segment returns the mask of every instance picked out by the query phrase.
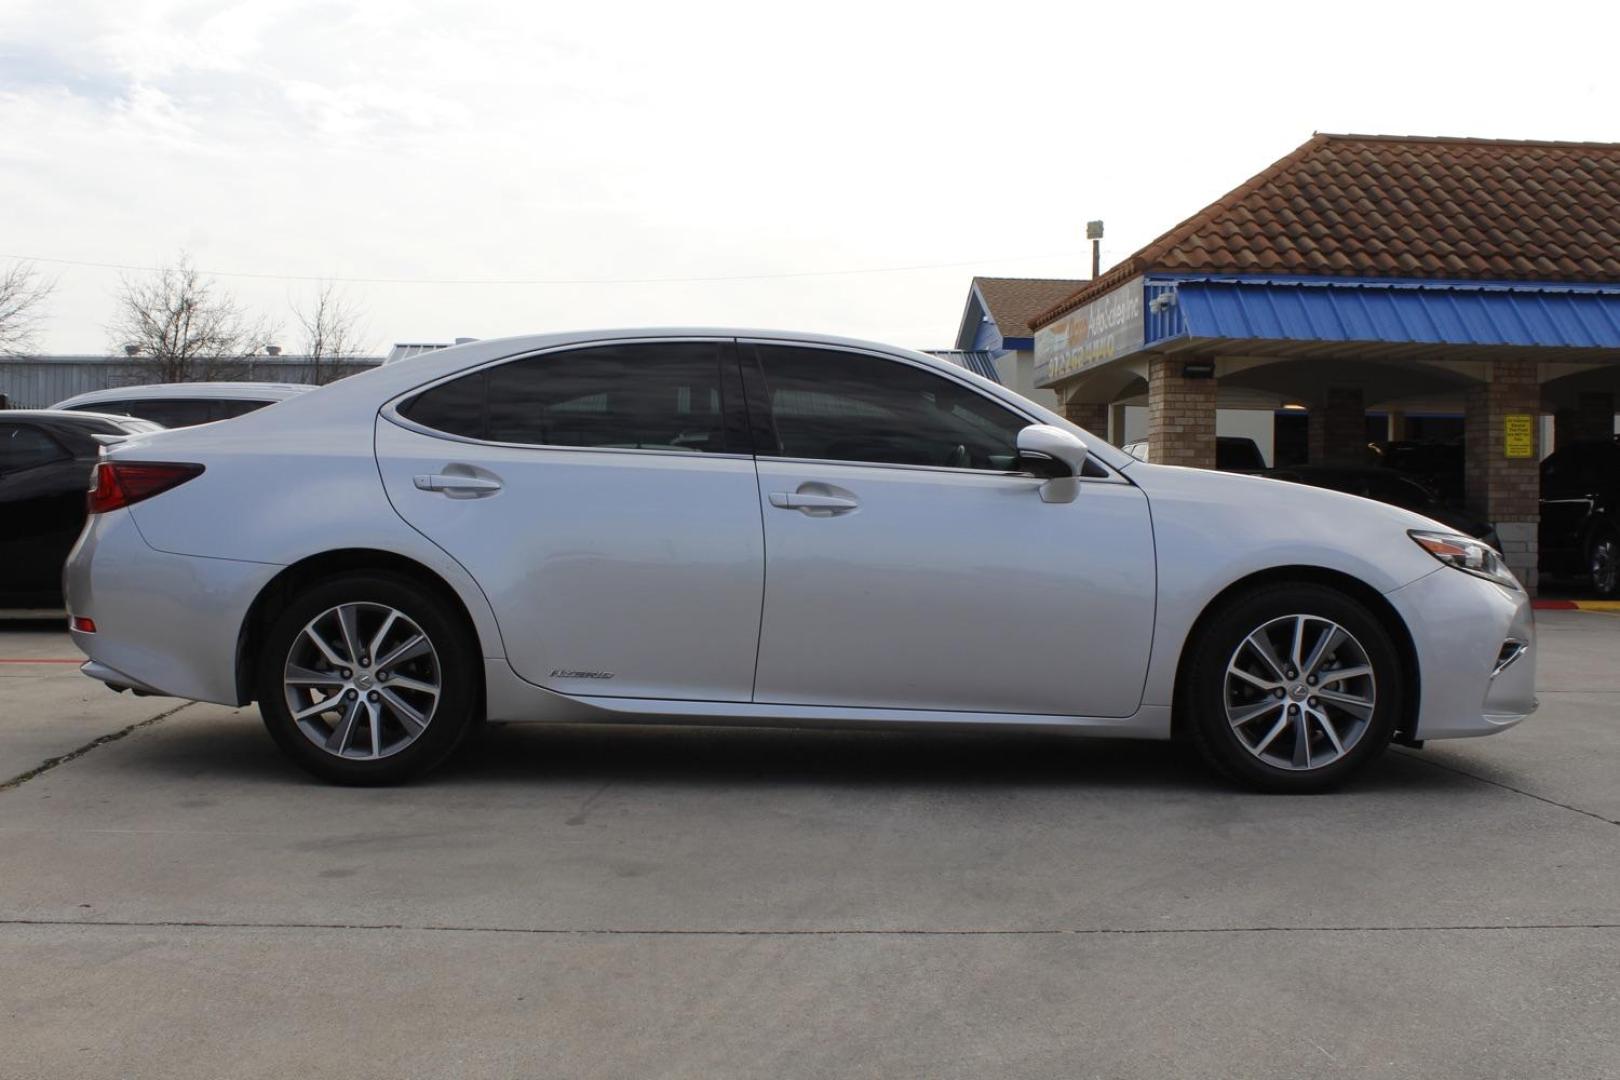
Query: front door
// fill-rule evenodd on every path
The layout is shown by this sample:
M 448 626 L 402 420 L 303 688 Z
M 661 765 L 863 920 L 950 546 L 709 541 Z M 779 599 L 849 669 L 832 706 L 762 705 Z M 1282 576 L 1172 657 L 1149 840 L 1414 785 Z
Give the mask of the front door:
M 754 466 L 740 421 L 742 401 L 730 342 L 664 340 L 575 347 L 507 361 L 444 382 L 385 410 L 377 425 L 377 454 L 387 493 L 398 513 L 467 568 L 491 601 L 513 669 L 530 682 L 571 694 L 747 702 L 752 686 L 763 578 L 763 543 Z
M 754 700 L 761 703 L 1121 717 L 1134 713 L 1141 700 L 1153 625 L 1155 565 L 1147 501 L 1137 488 L 1100 470 L 1071 504 L 1042 502 L 1039 479 L 1015 472 L 1017 430 L 1031 422 L 968 385 L 906 361 L 842 350 L 763 344 L 743 347 L 752 409 L 771 418 L 757 459 L 767 555 L 766 587 Z

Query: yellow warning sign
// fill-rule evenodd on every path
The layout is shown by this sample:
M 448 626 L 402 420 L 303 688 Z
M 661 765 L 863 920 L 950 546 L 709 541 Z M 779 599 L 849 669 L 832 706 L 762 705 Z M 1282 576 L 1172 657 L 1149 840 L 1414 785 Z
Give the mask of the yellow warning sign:
M 1529 458 L 1534 456 L 1534 417 L 1527 414 L 1510 414 L 1505 417 L 1505 456 L 1509 458 Z

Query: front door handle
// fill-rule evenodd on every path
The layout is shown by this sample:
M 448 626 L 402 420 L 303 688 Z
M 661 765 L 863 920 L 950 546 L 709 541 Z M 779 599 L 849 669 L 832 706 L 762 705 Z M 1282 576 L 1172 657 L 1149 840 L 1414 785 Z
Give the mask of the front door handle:
M 800 510 L 815 516 L 822 516 L 847 512 L 858 508 L 859 504 L 858 500 L 852 497 L 824 494 L 793 492 L 773 492 L 768 496 L 772 506 L 779 508 Z
M 453 498 L 469 498 L 492 494 L 502 489 L 502 484 L 498 479 L 477 476 L 456 474 L 419 474 L 413 477 L 414 487 L 423 491 L 443 493 Z

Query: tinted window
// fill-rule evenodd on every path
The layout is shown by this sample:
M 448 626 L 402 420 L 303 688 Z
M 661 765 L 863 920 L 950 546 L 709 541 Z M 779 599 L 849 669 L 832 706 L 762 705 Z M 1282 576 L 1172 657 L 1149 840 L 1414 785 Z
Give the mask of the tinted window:
M 1248 470 L 1264 470 L 1265 463 L 1256 443 L 1252 439 L 1237 437 L 1223 437 L 1217 439 L 1217 469 L 1225 471 Z
M 780 454 L 786 457 L 1011 471 L 1015 466 L 1017 432 L 1029 422 L 964 386 L 905 363 L 838 351 L 780 346 L 758 347 Z
M 126 403 L 128 407 L 118 411 L 160 424 L 167 428 L 187 427 L 209 422 L 215 419 L 214 402 L 200 399 L 153 399 L 149 400 L 134 400 Z
M 121 400 L 117 401 L 105 401 L 76 404 L 68 407 L 71 411 L 78 411 L 130 416 L 130 402 Z
M 1612 443 L 1575 443 L 1557 451 L 1544 461 L 1541 468 L 1543 497 L 1573 497 L 1593 494 L 1607 485 L 1620 469 L 1620 447 Z
M 154 422 L 166 428 L 186 427 L 209 422 L 219 418 L 215 410 L 216 402 L 204 399 L 158 399 L 131 399 L 88 403 L 73 406 L 73 410 L 130 416 Z M 255 407 L 261 407 L 263 403 L 248 403 Z
M 12 424 L 0 424 L 0 472 L 9 472 L 28 468 L 68 457 L 66 451 L 50 436 L 33 426 Z
M 214 418 L 219 419 L 230 419 L 265 407 L 272 402 L 260 400 L 230 399 L 221 399 L 214 402 Z
M 401 414 L 426 426 L 449 433 L 498 442 L 574 447 L 672 450 L 686 452 L 718 452 L 727 450 L 720 375 L 720 345 L 706 342 L 673 342 L 601 346 L 516 360 L 463 377 L 420 394 L 401 408 Z

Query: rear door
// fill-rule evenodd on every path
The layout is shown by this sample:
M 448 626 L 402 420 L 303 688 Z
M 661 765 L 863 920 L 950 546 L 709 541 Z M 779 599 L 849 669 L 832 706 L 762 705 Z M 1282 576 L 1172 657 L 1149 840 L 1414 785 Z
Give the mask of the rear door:
M 662 339 L 572 347 L 509 360 L 431 386 L 384 409 L 377 426 L 377 455 L 387 494 L 402 517 L 464 565 L 484 590 L 495 612 L 511 665 L 526 680 L 571 694 L 747 702 L 752 685 L 763 583 L 763 539 L 755 472 L 743 419 L 746 413 L 730 340 Z
M 1100 468 L 1071 504 L 1043 503 L 1038 479 L 1017 471 L 1016 433 L 1031 421 L 968 385 L 908 361 L 842 349 L 761 343 L 743 348 L 752 414 L 770 418 L 769 430 L 756 437 L 768 569 L 754 700 L 761 703 L 1124 717 L 1140 704 L 1153 625 L 1156 565 L 1147 502 L 1141 490 Z

